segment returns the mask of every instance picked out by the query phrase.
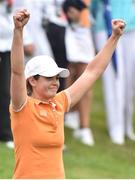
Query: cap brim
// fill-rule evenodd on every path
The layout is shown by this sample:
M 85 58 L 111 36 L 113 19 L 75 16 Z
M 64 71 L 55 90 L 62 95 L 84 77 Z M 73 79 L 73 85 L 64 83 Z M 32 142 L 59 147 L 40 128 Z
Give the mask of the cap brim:
M 46 71 L 39 73 L 39 75 L 47 77 L 52 77 L 58 75 L 62 78 L 67 78 L 70 74 L 69 70 L 64 68 L 57 68 L 56 70 L 50 71 Z

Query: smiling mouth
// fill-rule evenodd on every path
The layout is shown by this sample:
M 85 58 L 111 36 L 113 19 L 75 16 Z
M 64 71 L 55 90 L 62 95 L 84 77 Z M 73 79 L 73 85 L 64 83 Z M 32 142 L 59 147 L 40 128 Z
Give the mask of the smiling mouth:
M 54 87 L 49 89 L 57 91 L 58 89 L 58 87 Z

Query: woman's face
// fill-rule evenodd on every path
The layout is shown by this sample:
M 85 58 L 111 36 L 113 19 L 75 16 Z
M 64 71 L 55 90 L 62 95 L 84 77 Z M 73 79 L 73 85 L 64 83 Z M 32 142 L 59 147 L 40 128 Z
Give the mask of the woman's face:
M 47 100 L 54 97 L 56 94 L 59 88 L 60 83 L 59 82 L 59 75 L 52 77 L 48 77 L 40 76 L 37 80 L 32 77 L 34 79 L 29 80 L 29 81 L 31 85 L 33 90 L 32 95 L 32 97 L 37 98 L 41 100 Z

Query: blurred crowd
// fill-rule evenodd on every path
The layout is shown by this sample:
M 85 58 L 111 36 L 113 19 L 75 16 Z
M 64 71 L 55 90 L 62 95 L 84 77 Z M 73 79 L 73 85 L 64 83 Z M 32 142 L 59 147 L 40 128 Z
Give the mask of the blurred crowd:
M 106 121 L 109 137 L 113 144 L 123 145 L 125 142 L 125 138 L 135 141 L 135 137 L 133 123 L 134 97 L 135 95 L 135 83 L 134 79 L 135 69 L 135 48 L 134 44 L 135 40 L 135 0 L 63 0 L 0 0 L 0 84 L 0 140 L 6 143 L 7 147 L 14 148 L 13 139 L 10 126 L 10 116 L 9 112 L 10 94 L 10 53 L 12 41 L 12 33 L 14 29 L 13 24 L 13 14 L 17 9 L 24 8 L 30 12 L 30 20 L 24 32 L 24 46 L 25 62 L 32 58 L 33 56 L 47 54 L 53 57 L 58 65 L 61 67 L 68 68 L 72 74 L 66 80 L 60 79 L 61 83 L 59 91 L 63 90 L 69 86 L 79 77 L 86 67 L 88 62 L 92 61 L 95 55 L 104 45 L 111 32 L 111 20 L 115 18 L 118 19 L 123 19 L 127 24 L 125 32 L 120 40 L 110 63 L 102 77 L 103 89 L 105 103 L 106 117 Z M 91 127 L 91 120 L 90 112 L 92 105 L 92 89 L 84 95 L 84 96 L 74 109 L 71 109 L 65 116 L 65 126 L 73 129 L 73 138 L 79 139 L 84 145 L 93 146 L 95 142 Z

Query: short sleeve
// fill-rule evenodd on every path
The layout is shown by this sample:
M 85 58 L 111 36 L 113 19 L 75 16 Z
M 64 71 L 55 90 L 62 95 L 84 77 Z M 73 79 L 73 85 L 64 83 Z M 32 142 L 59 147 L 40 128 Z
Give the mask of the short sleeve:
M 62 91 L 56 95 L 56 101 L 58 101 L 63 105 L 64 111 L 64 112 L 68 112 L 70 108 L 71 102 L 70 93 L 69 95 L 68 90 L 63 90 L 65 91 Z

